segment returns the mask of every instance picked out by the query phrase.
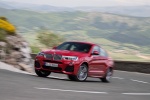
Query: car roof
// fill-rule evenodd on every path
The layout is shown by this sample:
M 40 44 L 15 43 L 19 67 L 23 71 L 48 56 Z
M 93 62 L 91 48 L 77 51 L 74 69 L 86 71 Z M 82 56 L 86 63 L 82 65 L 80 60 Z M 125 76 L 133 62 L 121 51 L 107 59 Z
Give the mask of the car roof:
M 89 42 L 77 41 L 65 41 L 68 42 L 80 43 L 93 45 L 97 45 L 97 44 Z

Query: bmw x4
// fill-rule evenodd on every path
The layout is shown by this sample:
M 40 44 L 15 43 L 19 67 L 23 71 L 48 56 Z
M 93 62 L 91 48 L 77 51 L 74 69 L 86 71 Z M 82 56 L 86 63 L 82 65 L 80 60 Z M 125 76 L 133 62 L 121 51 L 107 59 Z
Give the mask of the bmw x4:
M 50 75 L 52 73 L 50 72 L 61 73 L 66 74 L 70 80 L 75 81 L 84 81 L 89 77 L 99 78 L 102 82 L 110 82 L 111 77 L 113 73 L 113 69 L 114 64 L 113 60 L 109 57 L 107 53 L 102 47 L 98 45 L 93 43 L 83 42 L 74 42 L 70 41 L 72 42 L 65 42 L 52 49 L 44 51 L 42 51 L 39 53 L 37 55 L 35 59 L 35 71 L 38 76 L 42 77 L 46 77 Z

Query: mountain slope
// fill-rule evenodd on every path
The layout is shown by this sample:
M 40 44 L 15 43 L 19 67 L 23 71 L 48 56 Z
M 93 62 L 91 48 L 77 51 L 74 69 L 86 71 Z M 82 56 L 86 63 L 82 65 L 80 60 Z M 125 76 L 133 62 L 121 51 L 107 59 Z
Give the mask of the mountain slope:
M 8 18 L 18 29 L 20 33 L 29 39 L 32 39 L 30 43 L 35 43 L 34 41 L 35 37 L 31 38 L 33 36 L 37 36 L 33 34 L 35 33 L 41 29 L 48 29 L 55 32 L 56 33 L 62 35 L 68 40 L 86 41 L 93 42 L 103 45 L 106 48 L 116 57 L 119 59 L 121 58 L 115 54 L 117 53 L 121 51 L 121 55 L 123 53 L 125 58 L 129 53 L 130 57 L 132 55 L 136 55 L 137 52 L 145 53 L 150 54 L 150 32 L 150 19 L 149 17 L 145 18 L 139 17 L 133 17 L 121 16 L 112 14 L 102 13 L 96 12 L 98 13 L 90 12 L 63 12 L 41 13 L 32 11 L 22 10 L 15 10 L 0 8 L 0 16 L 4 16 Z
M 142 5 L 144 6 L 123 6 L 109 7 L 80 7 L 74 8 L 80 11 L 91 12 L 102 12 L 116 14 L 129 16 L 142 17 L 150 17 L 150 12 L 149 14 L 150 8 L 150 6 L 146 5 Z
M 15 25 L 20 27 L 24 27 L 28 29 L 32 29 L 35 27 L 43 27 L 56 31 L 65 31 L 82 30 L 86 31 L 86 34 L 92 38 L 103 38 L 110 39 L 110 40 L 122 43 L 129 43 L 141 46 L 146 46 L 150 44 L 150 36 L 149 32 L 150 28 L 150 18 L 144 18 L 132 17 L 120 16 L 111 14 L 101 13 L 97 13 L 77 12 L 69 12 L 49 13 L 39 13 L 31 11 L 19 10 L 12 10 L 0 8 L 0 15 L 2 15 L 8 17 Z M 136 40 L 141 40 L 139 41 Z

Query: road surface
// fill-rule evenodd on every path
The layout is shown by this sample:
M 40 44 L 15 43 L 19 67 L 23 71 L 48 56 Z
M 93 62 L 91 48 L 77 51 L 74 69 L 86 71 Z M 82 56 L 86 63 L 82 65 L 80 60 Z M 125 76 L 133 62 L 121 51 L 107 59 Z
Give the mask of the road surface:
M 88 78 L 86 82 L 74 82 L 67 79 L 66 75 L 53 73 L 48 78 L 44 78 L 38 77 L 35 75 L 28 74 L 26 73 L 14 72 L 2 69 L 0 69 L 0 100 L 150 100 L 150 75 L 144 74 L 127 72 L 115 71 L 111 83 L 102 83 L 99 79 L 95 78 Z

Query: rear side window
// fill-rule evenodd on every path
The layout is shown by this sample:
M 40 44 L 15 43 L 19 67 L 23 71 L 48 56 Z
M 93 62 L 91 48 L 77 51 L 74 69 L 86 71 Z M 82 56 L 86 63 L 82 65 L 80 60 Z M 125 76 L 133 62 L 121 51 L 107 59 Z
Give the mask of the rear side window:
M 108 55 L 106 51 L 104 49 L 100 48 L 100 55 L 104 57 L 108 57 Z
M 92 49 L 92 54 L 94 51 L 98 51 L 100 54 L 100 47 L 98 46 L 94 46 L 93 51 Z

